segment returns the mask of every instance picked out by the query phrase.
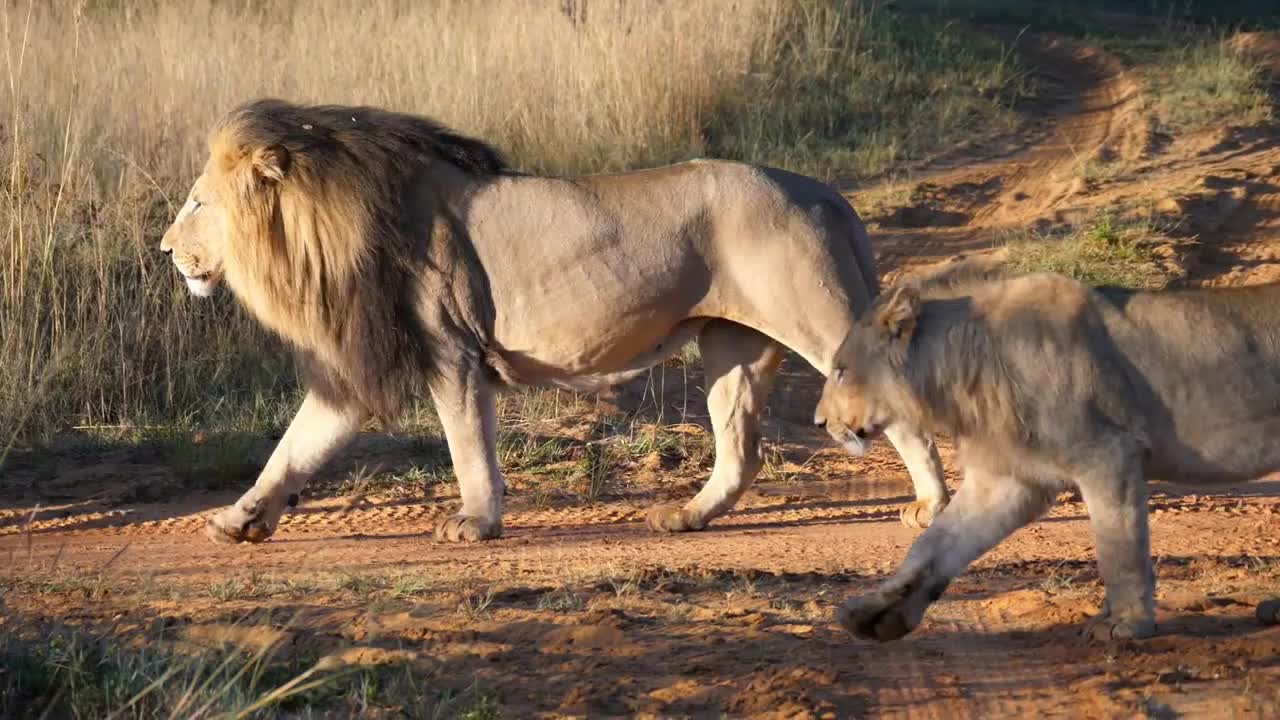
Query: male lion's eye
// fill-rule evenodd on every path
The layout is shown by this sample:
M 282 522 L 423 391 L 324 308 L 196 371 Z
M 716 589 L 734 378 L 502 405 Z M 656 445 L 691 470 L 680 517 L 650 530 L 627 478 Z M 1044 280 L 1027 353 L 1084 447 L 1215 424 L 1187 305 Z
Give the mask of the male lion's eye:
M 190 213 L 194 215 L 199 212 L 202 206 L 202 202 L 192 199 L 193 207 Z

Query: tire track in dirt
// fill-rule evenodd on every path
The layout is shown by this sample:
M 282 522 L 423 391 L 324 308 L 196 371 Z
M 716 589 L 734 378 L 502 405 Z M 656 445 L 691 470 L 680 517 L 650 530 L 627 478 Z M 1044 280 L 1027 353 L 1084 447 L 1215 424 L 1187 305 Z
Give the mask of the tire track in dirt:
M 1079 170 L 1087 162 L 1134 161 L 1149 152 L 1153 142 L 1151 122 L 1141 111 L 1141 86 L 1117 58 L 1096 47 L 1064 37 L 1034 34 L 1007 39 L 1035 77 L 1054 88 L 1053 106 L 1035 128 L 1028 129 L 1026 145 L 1010 155 L 997 158 L 957 158 L 919 174 L 915 194 L 917 204 L 896 210 L 873 235 L 885 269 L 941 259 L 962 251 L 989 246 L 991 229 L 1032 226 L 1036 221 L 1052 216 L 1068 201 L 1086 189 Z
M 1125 69 L 1117 58 L 1095 47 L 1061 38 L 1032 38 L 1020 53 L 1036 72 L 1054 74 L 1071 100 L 1071 108 L 1058 116 L 1050 140 L 1033 147 L 1022 155 L 1001 163 L 999 170 L 1003 177 L 1001 192 L 994 202 L 980 209 L 971 220 L 972 225 L 997 226 L 1028 222 L 1056 208 L 1065 200 L 1083 189 L 1083 182 L 1077 175 L 1078 167 L 1089 161 L 1135 160 L 1146 153 L 1151 142 L 1150 122 L 1140 111 L 1141 86 Z
M 1274 126 L 1224 126 L 1173 137 L 1156 130 L 1157 121 L 1143 96 L 1143 83 L 1119 58 L 1087 43 L 1048 35 L 1033 35 L 1006 39 L 1035 77 L 1055 90 L 1033 102 L 1051 100 L 1053 105 L 1019 134 L 1020 147 L 1007 155 L 982 157 L 970 151 L 926 166 L 915 178 L 909 203 L 871 220 L 880 224 L 873 233 L 887 284 L 901 273 L 961 255 L 991 253 L 1005 232 L 1076 225 L 1103 211 L 1152 220 L 1172 236 L 1170 243 L 1153 251 L 1175 279 L 1188 284 L 1239 285 L 1280 279 L 1280 139 Z M 1280 41 L 1268 36 L 1271 45 L 1252 51 L 1280 84 Z M 1091 164 L 1103 177 L 1091 177 Z
M 436 521 L 454 511 L 454 502 L 369 502 L 343 508 L 330 501 L 309 505 L 305 504 L 283 516 L 278 531 L 281 537 L 296 535 L 352 536 L 357 535 L 429 535 Z M 21 515 L 22 522 L 0 527 L 0 537 L 30 533 L 69 536 L 158 536 L 202 532 L 206 518 L 221 505 L 193 513 L 190 507 L 151 506 L 136 509 L 59 513 L 59 517 L 42 517 L 40 513 Z M 824 501 L 795 495 L 762 496 L 758 494 L 745 500 L 734 513 L 716 524 L 738 527 L 765 526 L 895 517 L 905 496 L 894 495 L 857 502 Z M 600 526 L 643 522 L 649 503 L 615 502 L 547 508 L 511 508 L 504 515 L 508 529 L 545 530 L 577 525 Z

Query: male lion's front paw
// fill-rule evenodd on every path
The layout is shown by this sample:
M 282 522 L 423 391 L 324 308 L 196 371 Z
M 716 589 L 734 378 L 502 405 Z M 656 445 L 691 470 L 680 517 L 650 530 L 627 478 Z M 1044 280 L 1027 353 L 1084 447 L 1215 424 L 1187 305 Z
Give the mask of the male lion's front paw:
M 459 514 L 442 519 L 436 526 L 434 535 L 437 542 L 475 542 L 498 538 L 502 535 L 503 527 L 501 521 L 492 521 L 483 517 L 463 515 Z
M 946 506 L 948 502 L 941 500 L 917 500 L 903 506 L 900 515 L 900 520 L 904 526 L 915 529 L 921 529 L 928 528 L 937 516 Z
M 836 621 L 850 633 L 856 637 L 883 642 L 899 639 L 913 630 L 915 625 L 909 620 L 904 604 L 910 589 L 908 585 L 886 590 L 880 589 L 861 597 L 850 598 L 836 613 Z
M 1135 619 L 1118 619 L 1113 616 L 1104 614 L 1090 619 L 1086 623 L 1082 634 L 1087 642 L 1105 644 L 1120 642 L 1150 637 L 1155 634 L 1156 626 L 1154 620 L 1145 618 Z
M 1258 606 L 1256 610 L 1256 616 L 1259 622 L 1268 625 L 1280 624 L 1280 598 L 1276 598 L 1263 601 Z
M 676 505 L 657 505 L 649 509 L 646 519 L 646 523 L 650 530 L 657 532 L 686 532 L 700 530 L 704 527 L 693 514 L 682 506 Z
M 274 533 L 275 524 L 268 521 L 262 509 L 263 504 L 256 504 L 248 510 L 242 509 L 237 502 L 206 521 L 205 534 L 212 541 L 223 544 L 235 544 L 243 542 L 259 543 L 265 541 Z

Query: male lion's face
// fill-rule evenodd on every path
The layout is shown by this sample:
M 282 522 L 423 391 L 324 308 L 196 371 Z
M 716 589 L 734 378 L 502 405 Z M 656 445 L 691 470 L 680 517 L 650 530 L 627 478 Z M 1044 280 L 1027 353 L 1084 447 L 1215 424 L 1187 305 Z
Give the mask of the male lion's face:
M 899 417 L 904 399 L 910 396 L 910 388 L 905 373 L 906 354 L 919 310 L 919 298 L 911 289 L 895 289 L 882 299 L 851 328 L 836 354 L 831 375 L 827 379 L 815 413 L 815 424 L 826 429 L 834 440 L 855 456 L 862 455 L 876 438 Z
M 223 255 L 225 240 L 225 210 L 206 172 L 194 184 L 184 204 L 162 238 L 160 250 L 170 255 L 175 266 L 183 276 L 190 292 L 198 297 L 209 297 L 223 277 Z

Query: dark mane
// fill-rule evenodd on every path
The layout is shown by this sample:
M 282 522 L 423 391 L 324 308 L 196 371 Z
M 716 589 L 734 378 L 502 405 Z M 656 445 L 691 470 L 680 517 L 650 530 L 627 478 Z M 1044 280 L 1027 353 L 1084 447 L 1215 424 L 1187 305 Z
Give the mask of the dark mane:
M 427 155 L 445 160 L 470 175 L 480 177 L 500 174 L 510 171 L 509 165 L 498 150 L 486 142 L 457 133 L 431 118 L 366 106 L 303 105 L 272 98 L 249 101 L 227 115 L 227 121 L 238 124 L 242 132 L 253 130 L 251 139 L 264 145 L 275 143 L 283 145 L 293 154 L 305 154 L 324 145 L 336 146 L 358 157 L 373 151 L 399 158 Z
M 359 402 L 385 421 L 395 417 L 403 400 L 432 376 L 442 353 L 481 355 L 473 346 L 487 341 L 492 319 L 488 296 L 461 223 L 444 197 L 453 185 L 480 184 L 512 172 L 498 151 L 485 142 L 458 134 L 432 119 L 363 106 L 301 105 L 277 99 L 257 99 L 233 109 L 216 124 L 208 139 L 216 173 L 233 191 L 224 194 L 239 232 L 225 252 L 243 291 L 254 304 L 250 310 L 290 340 L 305 369 L 307 387 L 332 404 Z M 250 181 L 263 154 L 277 164 L 272 182 Z M 451 325 L 422 310 L 422 293 L 429 293 Z

